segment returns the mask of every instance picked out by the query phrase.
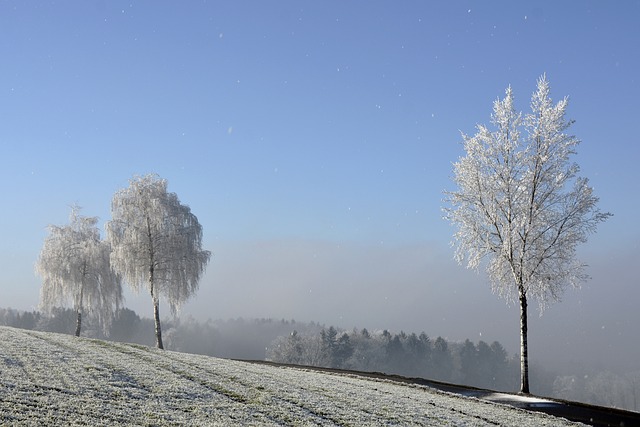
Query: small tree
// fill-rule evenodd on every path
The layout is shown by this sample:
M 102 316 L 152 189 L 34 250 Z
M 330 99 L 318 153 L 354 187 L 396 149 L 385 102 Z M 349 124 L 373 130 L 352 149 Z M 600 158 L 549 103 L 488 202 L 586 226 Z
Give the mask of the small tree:
M 153 302 L 156 342 L 158 348 L 163 348 L 159 310 L 160 297 L 163 296 L 169 304 L 173 314 L 198 288 L 200 278 L 210 258 L 210 252 L 202 249 L 202 227 L 189 207 L 181 204 L 176 194 L 167 192 L 167 181 L 155 175 L 147 175 L 142 177 L 133 177 L 128 187 L 117 192 L 112 199 L 112 220 L 107 223 L 107 234 L 113 248 L 111 260 L 113 266 L 136 292 L 145 287 L 150 293 Z
M 512 89 L 508 88 L 504 99 L 494 101 L 492 121 L 496 128 L 494 132 L 479 124 L 477 133 L 474 137 L 463 136 L 466 155 L 454 164 L 455 180 L 459 190 L 447 193 L 451 207 L 445 209 L 447 219 L 459 230 L 455 233 L 456 257 L 459 263 L 467 262 L 467 267 L 477 269 L 483 259 L 487 260 L 486 269 L 493 291 L 510 301 L 518 300 L 520 307 L 521 345 L 521 393 L 529 393 L 527 330 L 527 306 L 528 296 L 538 300 L 541 311 L 548 302 L 558 300 L 563 289 L 568 286 L 577 287 L 587 277 L 584 271 L 585 266 L 576 260 L 576 245 L 586 242 L 588 234 L 595 232 L 598 223 L 607 219 L 612 214 L 600 212 L 596 205 L 598 201 L 586 179 L 576 176 L 580 168 L 569 160 L 579 142 L 578 138 L 564 133 L 573 122 L 564 120 L 568 102 L 566 98 L 554 105 L 549 96 L 549 84 L 544 76 L 539 79 L 531 101 L 531 112 L 524 117 L 514 109 Z
M 114 314 L 123 300 L 120 277 L 110 268 L 110 246 L 100 239 L 100 233 L 96 225 L 99 220 L 95 217 L 86 217 L 79 215 L 79 207 L 73 206 L 70 217 L 70 224 L 62 227 L 51 225 L 36 265 L 36 271 L 43 279 L 41 291 L 41 308 L 50 313 L 56 307 L 65 305 L 71 300 L 77 316 L 75 336 L 80 335 L 83 310 L 96 316 L 107 333 Z

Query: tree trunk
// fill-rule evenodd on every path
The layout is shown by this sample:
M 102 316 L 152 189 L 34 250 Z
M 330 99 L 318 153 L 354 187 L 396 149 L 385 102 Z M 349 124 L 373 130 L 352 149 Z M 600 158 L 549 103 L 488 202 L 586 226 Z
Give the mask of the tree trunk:
M 162 339 L 160 319 L 159 310 L 159 302 L 158 298 L 153 297 L 154 310 L 155 332 L 156 338 L 157 348 L 164 349 Z
M 159 299 L 156 295 L 154 287 L 154 281 L 153 252 L 151 249 L 150 251 L 151 266 L 149 270 L 149 281 L 150 291 L 154 307 L 154 318 L 155 326 L 156 344 L 158 349 L 164 349 L 162 339 L 160 319 L 159 310 Z M 149 235 L 150 237 L 150 230 Z
M 80 336 L 81 326 L 81 310 L 79 309 L 77 309 L 77 316 L 76 323 L 75 336 L 78 337 Z
M 79 299 L 79 302 L 75 304 L 77 314 L 76 325 L 75 336 L 78 337 L 80 336 L 81 326 L 81 319 L 83 303 L 83 295 L 85 283 L 85 278 L 84 280 L 86 269 L 86 261 L 83 270 L 83 278 L 81 283 Z
M 520 394 L 530 394 L 529 385 L 528 363 L 527 322 L 527 298 L 524 289 L 519 289 L 520 315 L 521 349 L 520 351 L 521 369 L 521 379 Z

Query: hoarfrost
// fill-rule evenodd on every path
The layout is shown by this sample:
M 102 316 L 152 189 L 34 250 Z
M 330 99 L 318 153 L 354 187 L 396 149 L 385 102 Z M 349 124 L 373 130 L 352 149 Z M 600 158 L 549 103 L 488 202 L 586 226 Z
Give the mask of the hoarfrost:
M 344 374 L 321 373 L 301 368 L 284 368 L 159 350 L 141 346 L 78 338 L 70 336 L 0 327 L 2 378 L 0 382 L 0 419 L 2 423 L 25 425 L 236 425 L 272 426 L 281 425 L 374 425 L 437 426 L 441 425 L 474 426 L 560 426 L 581 425 L 566 420 L 482 400 L 443 392 L 426 387 Z

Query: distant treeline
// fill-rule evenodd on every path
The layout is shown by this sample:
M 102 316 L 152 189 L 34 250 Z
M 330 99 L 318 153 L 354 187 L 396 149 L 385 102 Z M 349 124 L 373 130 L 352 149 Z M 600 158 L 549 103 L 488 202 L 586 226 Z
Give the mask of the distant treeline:
M 314 334 L 301 334 L 294 330 L 289 336 L 276 339 L 267 352 L 267 359 L 277 362 L 367 371 L 376 371 L 414 377 L 419 377 L 499 390 L 513 390 L 518 388 L 518 362 L 512 359 L 500 343 L 496 341 L 490 344 L 480 340 L 476 345 L 468 339 L 462 343 L 452 343 L 439 336 L 433 340 L 424 332 L 407 334 L 403 332 L 393 334 L 386 330 L 378 332 L 370 332 L 366 329 L 341 332 L 332 326 Z
M 220 357 L 253 360 L 264 360 L 267 349 L 279 336 L 287 336 L 296 330 L 306 333 L 319 333 L 323 327 L 315 323 L 301 323 L 294 320 L 250 319 L 210 320 L 200 322 L 188 316 L 186 319 L 172 318 L 163 319 L 165 348 L 176 351 Z M 83 323 L 82 336 L 151 346 L 155 346 L 154 323 L 153 319 L 141 317 L 132 310 L 126 308 L 120 309 L 107 332 L 90 316 L 86 316 Z M 75 330 L 76 314 L 73 309 L 63 308 L 53 309 L 50 316 L 38 311 L 20 311 L 13 309 L 0 308 L 0 325 L 50 332 L 73 334 Z
M 228 358 L 254 360 L 270 360 L 278 362 L 390 373 L 413 377 L 419 377 L 505 391 L 516 391 L 519 384 L 519 355 L 509 355 L 499 342 L 451 342 L 441 337 L 431 338 L 424 332 L 418 334 L 401 332 L 358 330 L 344 330 L 311 322 L 298 322 L 294 320 L 252 319 L 209 320 L 202 323 L 188 316 L 186 319 L 163 319 L 165 348 L 176 351 Z M 533 362 L 531 368 L 532 394 L 640 411 L 640 371 L 621 374 L 604 371 L 595 371 L 576 366 L 574 372 L 554 372 Z M 107 334 L 92 318 L 86 318 L 82 334 L 87 337 L 155 346 L 154 320 L 139 316 L 131 309 L 120 309 Z M 0 325 L 52 332 L 74 334 L 76 315 L 72 309 L 55 309 L 49 317 L 37 311 L 27 312 L 0 308 Z
M 165 319 L 164 347 L 172 350 L 228 358 L 264 360 L 296 364 L 381 372 L 427 378 L 501 390 L 515 390 L 518 384 L 518 365 L 498 341 L 488 344 L 482 341 L 475 344 L 468 340 L 463 343 L 452 343 L 441 337 L 432 339 L 424 332 L 419 334 L 393 333 L 386 330 L 370 332 L 366 329 L 345 331 L 311 322 L 307 323 L 290 320 L 256 319 L 237 319 L 200 322 L 190 317 L 186 319 Z M 153 319 L 142 318 L 130 309 L 120 309 L 107 334 L 90 317 L 86 318 L 82 336 L 153 346 L 155 342 Z M 71 309 L 58 308 L 49 317 L 39 312 L 20 312 L 10 309 L 0 309 L 0 324 L 22 328 L 72 334 L 75 328 L 75 312 Z

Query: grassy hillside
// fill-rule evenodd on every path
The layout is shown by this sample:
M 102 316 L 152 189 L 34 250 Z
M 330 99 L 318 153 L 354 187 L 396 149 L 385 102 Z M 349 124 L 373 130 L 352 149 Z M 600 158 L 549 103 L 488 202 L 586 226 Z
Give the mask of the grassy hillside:
M 72 336 L 0 327 L 0 424 L 5 425 L 256 425 L 384 425 L 553 426 L 575 425 L 565 420 L 497 404 L 440 392 L 426 387 L 333 373 L 320 373 L 303 369 L 268 366 L 158 350 L 146 347 L 78 338 Z

